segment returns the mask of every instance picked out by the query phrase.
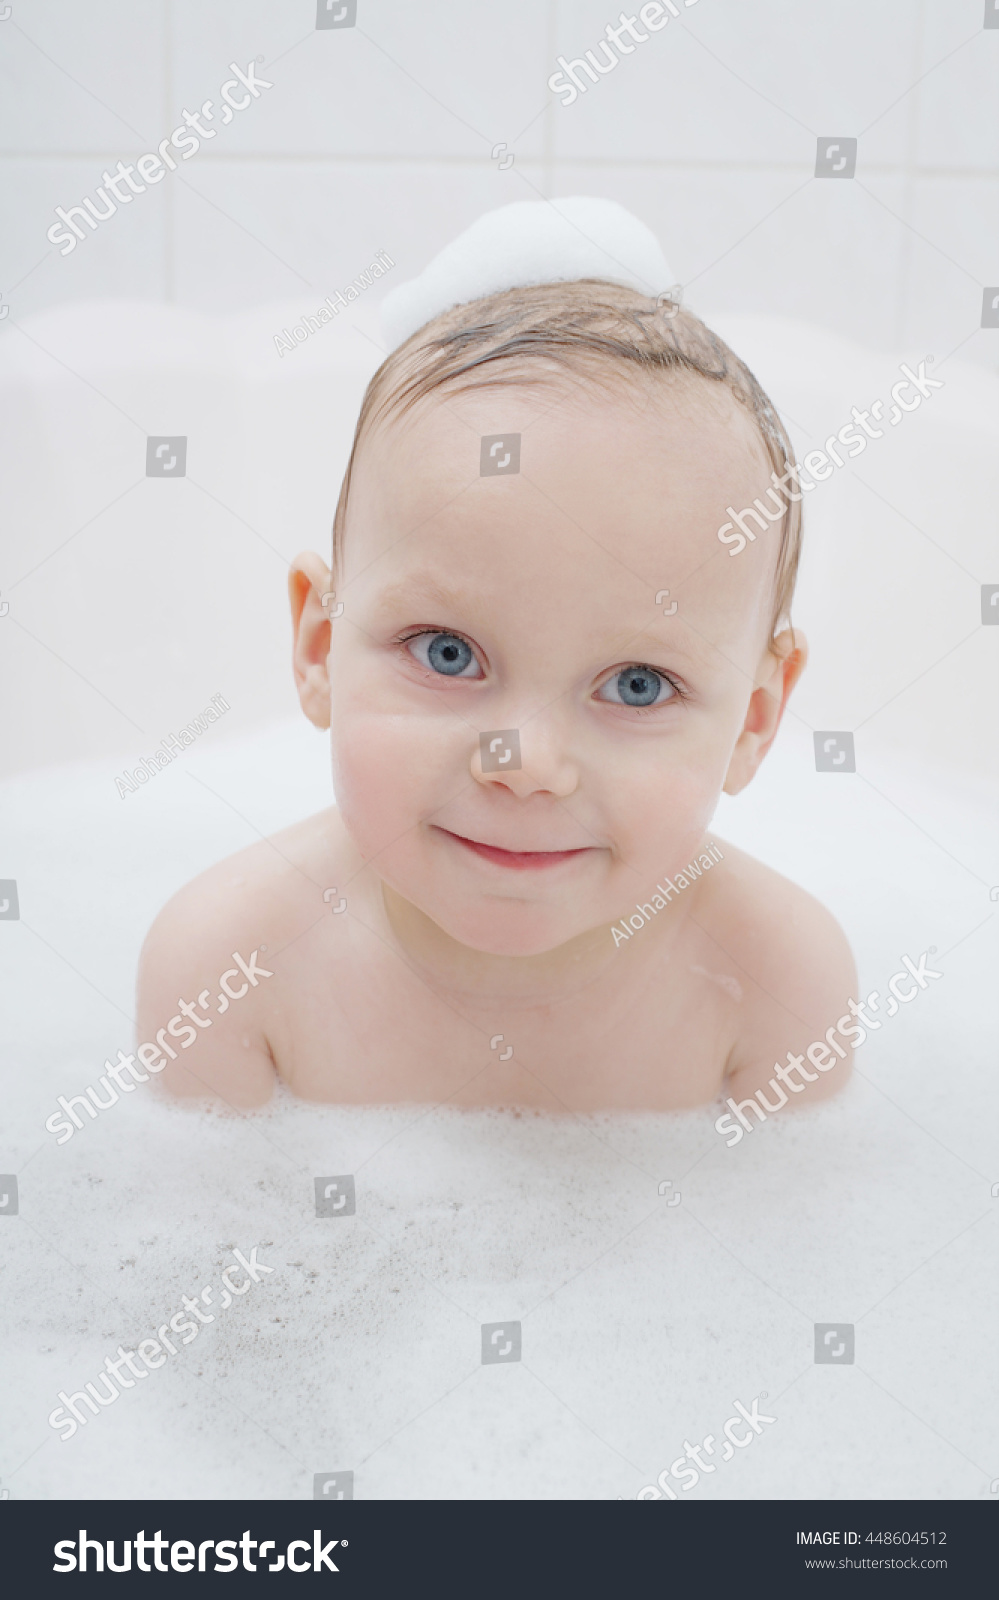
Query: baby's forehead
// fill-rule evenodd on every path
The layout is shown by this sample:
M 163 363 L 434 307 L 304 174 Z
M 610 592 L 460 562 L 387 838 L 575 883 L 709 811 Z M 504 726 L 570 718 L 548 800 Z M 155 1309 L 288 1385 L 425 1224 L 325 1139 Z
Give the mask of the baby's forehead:
M 523 535 L 543 530 L 585 553 L 587 539 L 596 549 L 617 544 L 640 566 L 657 557 L 665 544 L 708 544 L 704 553 L 714 555 L 728 502 L 749 505 L 769 479 L 770 461 L 754 420 L 725 387 L 696 376 L 647 376 L 639 372 L 633 382 L 568 373 L 542 382 L 440 389 L 402 414 L 391 414 L 365 437 L 356 465 L 345 532 L 347 546 L 361 540 L 367 561 L 404 537 L 421 539 L 506 525 L 510 550 L 522 555 Z
M 708 438 L 713 422 L 744 439 L 761 440 L 753 419 L 727 384 L 684 369 L 670 371 L 644 366 L 637 360 L 627 366 L 591 358 L 566 367 L 538 359 L 521 367 L 505 359 L 495 367 L 444 382 L 411 405 L 394 406 L 390 400 L 384 411 L 387 424 L 424 430 L 445 419 L 472 419 L 499 409 L 516 411 L 529 425 L 544 416 L 562 416 L 577 421 L 588 416 L 605 422 L 615 418 L 632 428 L 644 416 L 651 428 L 664 428 L 685 417 Z
M 503 607 L 529 603 L 532 615 L 562 613 L 560 631 L 623 630 L 659 615 L 653 596 L 666 588 L 681 601 L 688 618 L 714 635 L 756 613 L 772 572 L 772 552 L 756 545 L 735 563 L 717 538 L 729 502 L 750 505 L 769 477 L 769 461 L 752 420 L 724 388 L 699 380 L 680 384 L 662 380 L 631 385 L 523 385 L 440 393 L 379 429 L 352 492 L 345 544 L 346 573 L 383 610 L 404 601 L 445 622 L 468 617 L 468 627 Z

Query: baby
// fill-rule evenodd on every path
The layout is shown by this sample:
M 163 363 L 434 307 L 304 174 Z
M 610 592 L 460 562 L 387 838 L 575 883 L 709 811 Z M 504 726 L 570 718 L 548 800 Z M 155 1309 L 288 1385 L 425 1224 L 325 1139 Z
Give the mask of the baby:
M 767 1087 L 777 1063 L 791 1104 L 811 1104 L 842 1086 L 851 1064 L 841 1049 L 817 1071 L 800 1058 L 846 1009 L 857 979 L 842 929 L 808 894 L 710 831 L 719 792 L 740 793 L 766 756 L 805 661 L 805 641 L 786 624 L 798 562 L 800 510 L 790 496 L 779 521 L 734 555 L 719 537 L 729 507 L 750 506 L 793 467 L 792 449 L 772 406 L 749 371 L 693 314 L 618 283 L 589 279 L 507 289 L 439 313 L 388 357 L 367 388 L 336 514 L 332 566 L 314 552 L 297 557 L 290 576 L 295 678 L 305 717 L 330 734 L 335 806 L 219 864 L 185 887 L 156 918 L 141 959 L 139 1035 L 168 1043 L 164 1081 L 177 1096 L 213 1095 L 238 1108 L 266 1102 L 278 1077 L 302 1098 L 340 1103 L 441 1102 L 577 1112 L 685 1108 Z M 213 998 L 225 969 L 235 998 L 223 1008 Z M 162 1032 L 182 996 L 190 1023 Z

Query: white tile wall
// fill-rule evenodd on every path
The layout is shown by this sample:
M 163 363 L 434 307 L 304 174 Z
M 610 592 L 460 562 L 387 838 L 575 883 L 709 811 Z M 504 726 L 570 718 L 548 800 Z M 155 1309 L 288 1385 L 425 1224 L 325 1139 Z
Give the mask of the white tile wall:
M 24 0 L 0 28 L 0 181 L 7 226 L 0 264 L 0 286 L 17 314 L 96 294 L 158 299 L 202 309 L 231 310 L 351 278 L 376 247 L 389 248 L 403 273 L 412 272 L 473 216 L 507 199 L 577 192 L 617 197 L 660 230 L 680 278 L 695 280 L 690 297 L 703 307 L 788 313 L 879 344 L 965 345 L 964 356 L 995 368 L 999 335 L 979 334 L 981 286 L 999 278 L 999 30 L 983 30 L 983 0 L 842 0 L 834 7 L 807 7 L 795 0 L 696 0 L 568 107 L 546 89 L 556 58 L 593 49 L 618 11 L 606 0 L 509 0 L 501 9 L 437 0 L 419 8 L 400 0 L 359 0 L 357 28 L 316 32 L 314 0 L 98 0 L 84 8 L 65 0 Z M 273 85 L 158 189 L 140 197 L 64 259 L 44 237 L 53 209 L 94 191 L 105 165 L 140 154 L 178 125 L 181 111 L 216 95 L 231 62 L 256 58 Z M 856 184 L 813 180 L 815 135 L 838 132 L 861 137 Z M 517 152 L 517 166 L 501 174 L 489 152 L 501 140 Z
M 508 0 L 501 10 L 448 0 L 418 7 L 395 0 L 374 5 L 361 0 L 356 29 L 315 31 L 316 0 L 215 0 L 210 9 L 198 0 L 176 0 L 171 57 L 177 104 L 190 104 L 217 89 L 220 72 L 232 58 L 243 64 L 259 52 L 274 71 L 257 70 L 275 85 L 226 132 L 234 149 L 264 157 L 277 153 L 348 157 L 365 156 L 448 157 L 483 160 L 497 140 L 511 142 L 543 109 L 548 99 L 545 8 L 529 0 Z M 541 132 L 537 124 L 517 147 L 525 154 L 540 153 Z
M 942 63 L 925 78 L 918 91 L 919 114 L 914 126 L 914 155 L 919 167 L 945 171 L 964 168 L 974 172 L 995 174 L 999 150 L 999 95 L 997 91 L 997 69 L 999 65 L 999 29 L 979 33 L 984 7 L 969 0 L 969 4 L 939 3 L 927 7 L 925 15 L 923 64 Z
M 75 6 L 70 0 L 25 0 L 0 27 L 0 147 L 5 152 L 72 156 L 91 153 L 95 167 L 98 155 L 124 154 L 137 138 L 153 137 L 166 115 L 166 10 L 161 0 L 99 0 L 95 6 Z
M 960 351 L 962 359 L 981 362 L 995 371 L 999 365 L 999 330 L 980 328 L 983 285 L 999 285 L 999 252 L 994 241 L 999 228 L 999 176 L 970 174 L 958 176 L 924 176 L 913 181 L 907 219 L 913 230 L 908 278 L 903 288 L 908 343 L 922 344 L 940 358 L 967 339 Z
M 250 162 L 194 170 L 176 202 L 177 296 L 179 303 L 207 308 L 234 308 L 303 293 L 318 298 L 355 277 L 381 248 L 395 261 L 395 282 L 417 274 L 445 240 L 492 207 L 538 195 L 543 176 L 540 166 L 528 162 L 500 173 L 490 164 L 452 164 L 439 160 L 314 162 L 297 157 L 264 163 Z
M 767 163 L 813 170 L 815 136 L 837 132 L 855 137 L 918 77 L 918 49 L 911 20 L 918 9 L 910 0 L 882 0 L 874 27 L 864 0 L 807 10 L 793 0 L 769 0 L 760 7 L 700 0 L 696 9 L 681 17 L 650 38 L 571 105 L 559 105 L 556 136 L 559 153 L 601 158 L 647 159 L 651 154 L 681 164 L 711 161 L 734 171 Z M 557 54 L 579 58 L 588 47 L 602 60 L 597 44 L 616 11 L 606 0 L 559 6 Z M 871 130 L 869 161 L 901 163 L 905 157 L 904 127 L 896 113 Z

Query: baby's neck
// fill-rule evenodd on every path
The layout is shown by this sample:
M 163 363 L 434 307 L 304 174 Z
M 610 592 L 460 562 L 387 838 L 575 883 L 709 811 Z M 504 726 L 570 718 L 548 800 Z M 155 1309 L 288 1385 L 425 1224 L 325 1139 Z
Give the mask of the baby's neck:
M 622 993 L 641 992 L 654 969 L 661 985 L 666 979 L 669 958 L 690 912 L 692 899 L 670 907 L 639 940 L 615 941 L 611 924 L 592 929 L 553 949 L 530 955 L 496 954 L 475 949 L 458 941 L 388 885 L 380 883 L 380 898 L 390 933 L 407 964 L 437 992 L 466 1008 L 479 1005 L 489 1011 L 500 1005 L 523 1011 L 561 1004 L 582 991 L 607 988 L 620 1000 Z

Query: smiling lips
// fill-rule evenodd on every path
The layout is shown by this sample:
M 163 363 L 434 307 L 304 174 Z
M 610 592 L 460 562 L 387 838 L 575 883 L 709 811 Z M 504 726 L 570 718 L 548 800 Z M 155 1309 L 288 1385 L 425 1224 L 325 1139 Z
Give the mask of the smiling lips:
M 589 847 L 558 851 L 512 851 L 466 838 L 441 827 L 440 832 L 482 858 L 514 870 L 537 870 L 562 864 L 588 853 Z

